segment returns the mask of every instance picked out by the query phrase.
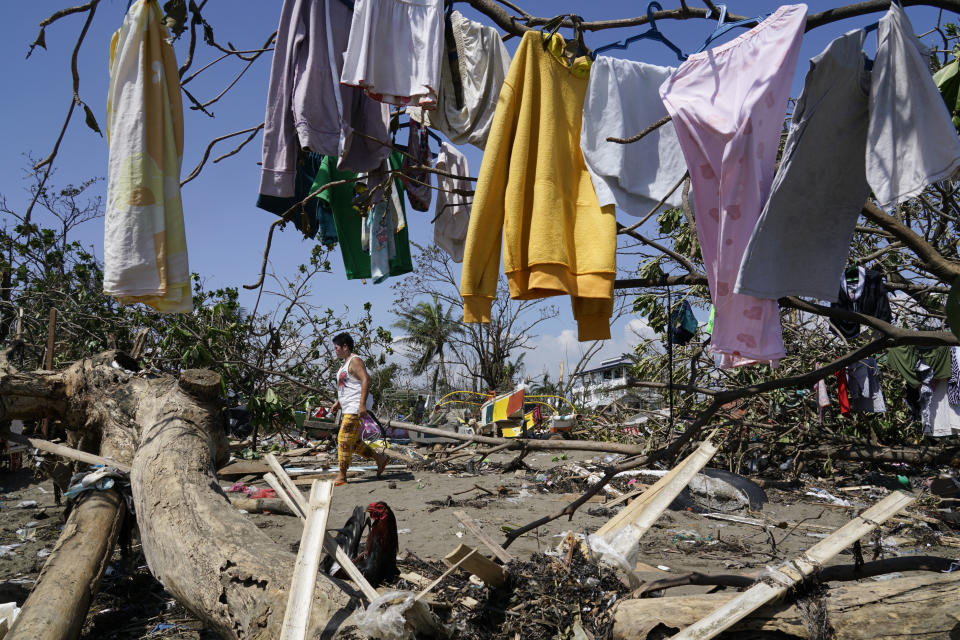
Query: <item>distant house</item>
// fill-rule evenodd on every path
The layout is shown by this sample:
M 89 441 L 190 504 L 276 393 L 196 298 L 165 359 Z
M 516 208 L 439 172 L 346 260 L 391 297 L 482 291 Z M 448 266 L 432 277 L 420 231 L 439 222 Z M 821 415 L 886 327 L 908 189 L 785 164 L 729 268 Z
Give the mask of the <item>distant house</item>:
M 659 390 L 645 388 L 633 388 L 629 386 L 630 377 L 629 372 L 634 361 L 628 356 L 623 356 L 603 360 L 599 366 L 576 373 L 570 392 L 573 402 L 578 408 L 589 409 L 597 409 L 605 407 L 615 400 L 626 407 L 639 408 L 659 408 L 664 401 Z

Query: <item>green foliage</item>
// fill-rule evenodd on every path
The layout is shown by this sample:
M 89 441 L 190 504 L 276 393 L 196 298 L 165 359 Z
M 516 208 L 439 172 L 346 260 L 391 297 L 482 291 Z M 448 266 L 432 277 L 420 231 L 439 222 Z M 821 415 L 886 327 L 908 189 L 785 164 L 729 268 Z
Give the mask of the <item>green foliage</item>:
M 92 180 L 58 190 L 46 186 L 39 195 L 38 202 L 48 214 L 42 223 L 35 218 L 29 224 L 0 197 L 0 210 L 17 223 L 0 231 L 0 341 L 15 337 L 18 314 L 22 309 L 22 339 L 26 346 L 22 360 L 14 363 L 25 371 L 43 366 L 49 311 L 54 307 L 58 312 L 54 358 L 55 368 L 109 349 L 131 351 L 138 340 L 144 344 L 139 359 L 144 367 L 171 374 L 190 368 L 207 368 L 220 374 L 227 403 L 246 403 L 254 425 L 263 429 L 292 427 L 294 411 L 333 400 L 333 376 L 339 364 L 332 351 L 331 337 L 344 330 L 353 334 L 359 354 L 378 353 L 379 358 L 367 357 L 369 367 L 379 385 L 390 384 L 391 369 L 377 376 L 392 337 L 388 330 L 373 327 L 369 303 L 353 322 L 345 314 L 315 307 L 309 301 L 313 283 L 330 275 L 329 250 L 318 244 L 290 281 L 278 279 L 283 296 L 263 296 L 275 306 L 253 315 L 241 306 L 239 290 L 233 286 L 208 290 L 199 274 L 192 274 L 193 312 L 162 315 L 142 305 L 124 306 L 102 292 L 103 269 L 93 253 L 73 239 L 77 227 L 102 216 L 100 199 L 88 197 L 88 189 L 98 181 Z

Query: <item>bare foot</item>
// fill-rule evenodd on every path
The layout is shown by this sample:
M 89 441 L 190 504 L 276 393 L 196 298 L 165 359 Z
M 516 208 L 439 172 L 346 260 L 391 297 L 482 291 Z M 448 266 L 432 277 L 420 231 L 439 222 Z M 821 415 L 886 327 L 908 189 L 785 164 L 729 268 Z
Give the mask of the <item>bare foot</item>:
M 347 483 L 347 479 L 343 478 L 336 478 L 334 484 L 335 487 L 340 486 L 346 485 Z

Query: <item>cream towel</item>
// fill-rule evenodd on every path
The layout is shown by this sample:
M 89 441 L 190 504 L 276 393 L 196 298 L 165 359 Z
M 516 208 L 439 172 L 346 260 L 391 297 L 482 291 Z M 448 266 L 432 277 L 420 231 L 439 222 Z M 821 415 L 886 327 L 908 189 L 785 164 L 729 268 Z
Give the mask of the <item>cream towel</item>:
M 109 149 L 107 197 L 104 245 L 104 292 L 127 304 L 142 302 L 161 312 L 192 311 L 190 280 L 180 188 L 180 172 L 183 147 L 183 120 L 178 71 L 174 54 L 157 0 L 136 0 L 129 10 L 122 26 L 113 36 L 110 47 L 110 82 L 107 105 L 107 134 Z

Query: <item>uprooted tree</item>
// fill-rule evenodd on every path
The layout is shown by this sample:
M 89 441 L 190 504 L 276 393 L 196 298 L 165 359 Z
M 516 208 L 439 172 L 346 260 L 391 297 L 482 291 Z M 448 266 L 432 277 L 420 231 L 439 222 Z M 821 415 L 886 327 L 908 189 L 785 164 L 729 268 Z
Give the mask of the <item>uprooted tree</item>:
M 25 343 L 41 344 L 37 326 L 21 341 L 11 329 L 15 272 L 9 259 L 3 271 L 4 330 L 8 345 L 0 371 L 0 420 L 51 418 L 80 435 L 84 447 L 130 467 L 137 524 L 150 570 L 181 602 L 224 638 L 277 638 L 295 557 L 276 546 L 231 507 L 216 484 L 214 470 L 226 453 L 219 398 L 232 371 L 227 364 L 247 372 L 284 370 L 277 379 L 323 374 L 309 365 L 320 357 L 301 343 L 284 345 L 278 333 L 300 306 L 279 307 L 275 320 L 224 342 L 208 342 L 201 329 L 230 330 L 201 315 L 195 326 L 164 334 L 145 358 L 186 361 L 179 375 L 147 367 L 117 350 L 89 355 L 111 347 L 107 333 L 77 322 L 74 349 L 58 369 L 27 372 L 17 363 Z M 945 289 L 960 273 L 956 250 L 957 228 L 956 184 L 947 181 L 889 214 L 867 202 L 854 242 L 854 256 L 884 272 L 888 286 L 910 293 L 927 315 L 941 316 Z M 618 471 L 677 456 L 733 405 L 775 390 L 807 387 L 844 366 L 898 344 L 960 345 L 951 333 L 903 328 L 859 314 L 831 309 L 798 298 L 781 299 L 781 307 L 828 318 L 857 321 L 871 330 L 871 336 L 844 349 L 825 347 L 821 354 L 827 364 L 817 367 L 811 358 L 786 359 L 778 377 L 760 380 L 755 372 L 734 372 L 721 384 L 701 385 L 695 372 L 678 391 L 707 396 L 702 406 L 689 406 L 690 420 L 680 432 L 665 433 L 647 453 L 633 455 L 610 469 L 589 494 L 595 492 Z M 661 215 L 662 237 L 648 237 L 638 228 L 622 228 L 620 233 L 653 250 L 645 272 L 617 284 L 621 290 L 692 287 L 701 297 L 706 283 L 689 231 L 693 214 L 685 207 L 671 226 Z M 36 165 L 38 176 L 34 195 L 9 243 L 24 247 L 25 256 L 45 278 L 65 276 L 65 269 L 42 258 L 56 240 L 33 224 L 32 211 L 50 193 L 48 184 L 60 140 L 51 154 Z M 182 85 L 194 79 L 200 71 L 189 74 L 201 30 L 208 45 L 249 65 L 268 49 L 273 36 L 264 36 L 265 45 L 252 54 L 217 43 L 202 14 L 205 4 L 174 0 L 165 5 L 174 29 L 186 34 L 188 52 L 181 68 Z M 350 587 L 319 576 L 313 602 L 310 637 L 332 636 L 345 621 L 351 608 Z M 547 24 L 550 18 L 533 16 L 505 1 L 513 15 L 491 0 L 467 1 L 510 35 Z M 873 0 L 808 16 L 808 30 L 841 19 L 885 10 L 886 0 Z M 716 19 L 720 11 L 708 0 L 706 8 L 692 8 L 682 1 L 679 8 L 656 12 L 656 19 Z M 41 24 L 43 30 L 69 14 L 86 16 L 77 44 L 79 50 L 100 0 L 56 12 Z M 27 606 L 11 637 L 39 637 L 23 622 L 43 618 L 43 602 Z M 587 32 L 647 23 L 646 15 L 614 21 L 581 23 Z M 95 322 L 101 313 L 119 313 L 107 302 L 91 305 L 84 321 Z M 83 593 L 63 607 L 75 619 L 85 614 Z M 663 313 L 661 300 L 648 299 L 640 303 L 654 319 Z M 68 122 L 81 102 L 79 76 L 76 72 Z M 103 558 L 77 580 L 95 586 Z M 959 0 L 931 0 L 923 4 L 960 12 Z M 153 326 L 145 315 L 125 322 L 129 332 Z M 258 339 L 260 355 L 227 352 L 245 349 L 247 340 Z M 48 565 L 68 564 L 77 558 L 55 552 Z M 271 358 L 286 356 L 302 360 L 302 370 Z M 115 338 L 117 346 L 134 346 L 130 332 Z M 551 517 L 572 513 L 588 496 L 583 497 Z M 183 93 L 198 109 L 205 109 L 186 88 Z M 514 538 L 542 521 L 511 532 Z M 255 136 L 259 126 L 235 134 Z M 201 173 L 203 161 L 187 180 Z M 65 528 L 74 535 L 83 527 Z M 78 264 L 92 262 L 81 254 Z M 218 373 L 189 366 L 216 368 Z M 114 527 L 100 535 L 109 539 Z M 304 327 L 315 319 L 308 313 Z

